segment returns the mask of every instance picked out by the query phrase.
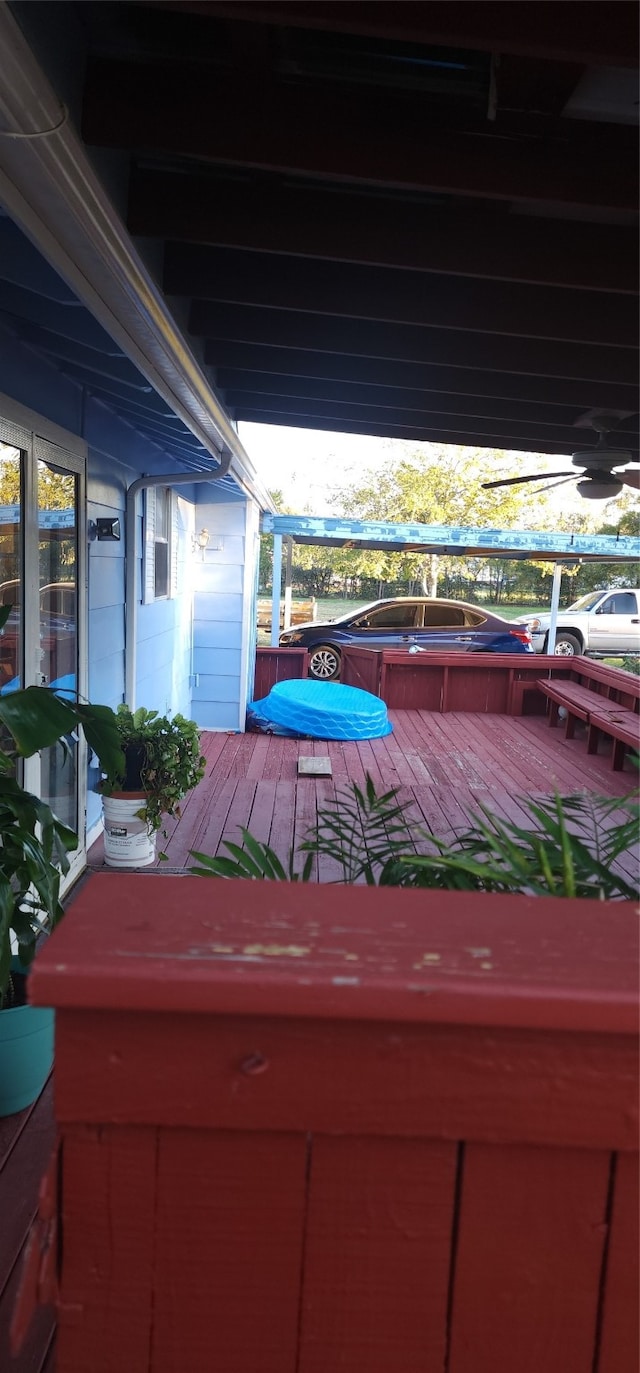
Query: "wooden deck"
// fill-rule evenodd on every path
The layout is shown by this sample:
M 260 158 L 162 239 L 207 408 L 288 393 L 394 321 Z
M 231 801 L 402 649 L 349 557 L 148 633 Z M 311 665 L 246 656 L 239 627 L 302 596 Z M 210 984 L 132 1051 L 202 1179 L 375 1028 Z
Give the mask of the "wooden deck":
M 185 802 L 180 820 L 171 824 L 165 847 L 168 861 L 156 864 L 156 871 L 180 872 L 191 866 L 190 849 L 220 853 L 225 839 L 239 840 L 242 825 L 270 844 L 284 860 L 292 843 L 300 841 L 315 818 L 318 807 L 349 781 L 362 782 L 368 772 L 380 790 L 398 786 L 418 824 L 442 838 L 465 826 L 481 801 L 495 813 L 523 822 L 522 797 L 585 792 L 608 796 L 625 795 L 637 784 L 637 773 L 629 759 L 621 773 L 612 771 L 608 745 L 596 757 L 588 755 L 581 729 L 568 741 L 543 718 L 414 711 L 389 711 L 395 729 L 389 737 L 368 742 L 317 742 L 247 734 L 203 734 L 201 743 L 208 762 L 205 779 Z M 20 1256 L 36 1206 L 38 1182 L 46 1167 L 53 1140 L 50 1084 L 36 1106 L 0 1123 L 0 1214 L 3 1218 L 0 1245 L 0 1369 L 9 1373 L 53 1373 L 52 1312 L 40 1311 L 18 1359 L 8 1359 L 8 1326 L 19 1276 Z M 297 777 L 297 762 L 300 755 L 329 756 L 332 778 Z M 94 868 L 104 867 L 102 841 L 90 851 L 89 864 Z M 336 873 L 323 861 L 314 875 L 319 882 L 335 880 Z M 628 871 L 637 870 L 637 856 L 629 854 Z
M 190 849 L 213 854 L 224 853 L 224 840 L 240 841 L 240 827 L 247 827 L 259 839 L 269 842 L 282 860 L 287 858 L 291 844 L 298 844 L 316 818 L 317 808 L 350 781 L 363 782 L 368 772 L 379 789 L 399 788 L 418 824 L 442 839 L 465 827 L 480 803 L 489 804 L 496 814 L 524 823 L 520 799 L 527 796 L 567 795 L 583 791 L 606 796 L 625 795 L 633 789 L 638 774 L 628 758 L 622 772 L 612 772 L 609 747 L 603 742 L 599 756 L 588 756 L 581 727 L 573 740 L 565 740 L 559 729 L 550 729 L 545 718 L 390 710 L 394 733 L 385 738 L 363 742 L 307 741 L 255 734 L 202 734 L 202 746 L 208 762 L 205 778 L 184 804 L 180 820 L 169 825 L 167 839 L 161 846 L 168 857 L 155 863 L 165 871 L 180 871 L 191 866 Z M 297 758 L 310 755 L 330 757 L 332 778 L 297 777 Z M 104 866 L 102 840 L 88 854 L 91 868 Z M 319 881 L 335 880 L 335 874 L 322 867 L 314 874 Z

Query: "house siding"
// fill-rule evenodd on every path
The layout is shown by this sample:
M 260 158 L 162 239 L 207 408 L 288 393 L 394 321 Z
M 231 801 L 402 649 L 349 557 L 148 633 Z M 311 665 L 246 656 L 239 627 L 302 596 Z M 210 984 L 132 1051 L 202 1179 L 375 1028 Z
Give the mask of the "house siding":
M 202 560 L 195 560 L 194 637 L 194 684 L 192 690 L 192 713 L 200 727 L 214 730 L 243 730 L 246 699 L 247 644 L 251 641 L 248 623 L 253 617 L 252 603 L 246 604 L 247 520 L 252 503 L 244 501 L 214 504 L 201 500 L 196 507 L 196 528 L 208 528 L 210 540 Z M 250 545 L 250 556 L 253 551 L 253 540 Z
M 142 501 L 136 522 L 137 652 L 136 703 L 163 713 L 180 713 L 194 717 L 202 728 L 233 729 L 244 728 L 245 670 L 248 634 L 242 620 L 253 612 L 242 604 L 246 586 L 246 496 L 216 488 L 214 483 L 204 488 L 198 485 L 181 487 L 177 495 L 178 554 L 172 597 L 145 605 L 140 603 L 142 560 Z M 0 391 L 43 418 L 42 431 L 44 437 L 50 421 L 87 442 L 87 517 L 90 534 L 88 564 L 88 688 L 90 700 L 116 708 L 125 696 L 125 504 L 128 485 L 142 475 L 175 470 L 177 462 L 22 342 L 4 325 L 0 325 Z M 103 517 L 120 518 L 121 536 L 118 542 L 99 542 L 91 536 L 91 522 Z M 87 827 L 90 831 L 100 818 L 97 769 L 90 766 Z M 203 560 L 192 552 L 191 534 L 203 526 L 209 529 L 210 543 Z

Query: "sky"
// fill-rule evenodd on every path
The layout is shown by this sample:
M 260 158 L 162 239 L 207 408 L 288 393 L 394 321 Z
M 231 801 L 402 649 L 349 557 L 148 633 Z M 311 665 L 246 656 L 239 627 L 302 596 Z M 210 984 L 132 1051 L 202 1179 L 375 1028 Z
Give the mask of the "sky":
M 390 455 L 398 456 L 402 446 L 401 441 L 373 437 L 239 422 L 239 436 L 263 484 L 270 491 L 281 490 L 286 505 L 299 515 L 308 511 L 319 516 L 336 515 L 336 510 L 330 503 L 345 488 L 355 484 L 365 471 L 388 464 Z M 559 456 L 538 456 L 514 452 L 507 455 L 510 475 L 524 475 L 532 471 L 555 472 L 568 470 L 570 459 Z M 548 494 L 559 510 L 585 512 L 596 515 L 602 511 L 604 502 L 589 502 L 579 495 L 574 483 L 568 482 Z M 420 446 L 408 440 L 405 446 L 408 453 Z M 491 469 L 488 464 L 487 477 L 491 478 Z

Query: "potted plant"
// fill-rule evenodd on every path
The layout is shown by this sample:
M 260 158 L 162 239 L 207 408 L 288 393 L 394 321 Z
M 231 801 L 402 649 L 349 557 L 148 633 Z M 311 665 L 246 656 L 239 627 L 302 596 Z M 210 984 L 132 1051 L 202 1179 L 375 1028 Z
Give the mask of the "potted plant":
M 27 1005 L 27 974 L 39 940 L 47 935 L 61 919 L 60 882 L 69 865 L 67 854 L 77 848 L 78 836 L 56 817 L 47 803 L 22 787 L 18 775 L 18 762 L 59 741 L 66 747 L 66 738 L 82 724 L 88 741 L 105 767 L 117 768 L 121 761 L 115 717 L 110 708 L 62 700 L 48 688 L 31 687 L 0 697 L 0 724 L 4 727 L 0 751 L 0 1117 L 21 1110 L 37 1097 L 50 1070 L 53 1054 L 53 1011 Z
M 154 862 L 157 831 L 163 827 L 163 817 L 179 817 L 181 800 L 198 784 L 204 775 L 206 759 L 201 755 L 198 725 L 179 714 L 169 717 L 143 707 L 133 711 L 126 705 L 120 705 L 116 712 L 117 729 L 125 767 L 107 773 L 101 784 L 105 825 L 105 860 L 109 866 L 139 867 Z

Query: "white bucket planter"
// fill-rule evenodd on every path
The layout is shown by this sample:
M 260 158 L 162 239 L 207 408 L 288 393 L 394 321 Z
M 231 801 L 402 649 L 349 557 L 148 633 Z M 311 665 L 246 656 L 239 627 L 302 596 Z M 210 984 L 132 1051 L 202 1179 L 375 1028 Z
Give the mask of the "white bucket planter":
M 145 800 L 144 794 L 103 796 L 105 863 L 110 866 L 128 868 L 147 866 L 155 861 L 156 851 L 156 831 L 150 833 L 146 822 L 137 812 L 144 808 Z

